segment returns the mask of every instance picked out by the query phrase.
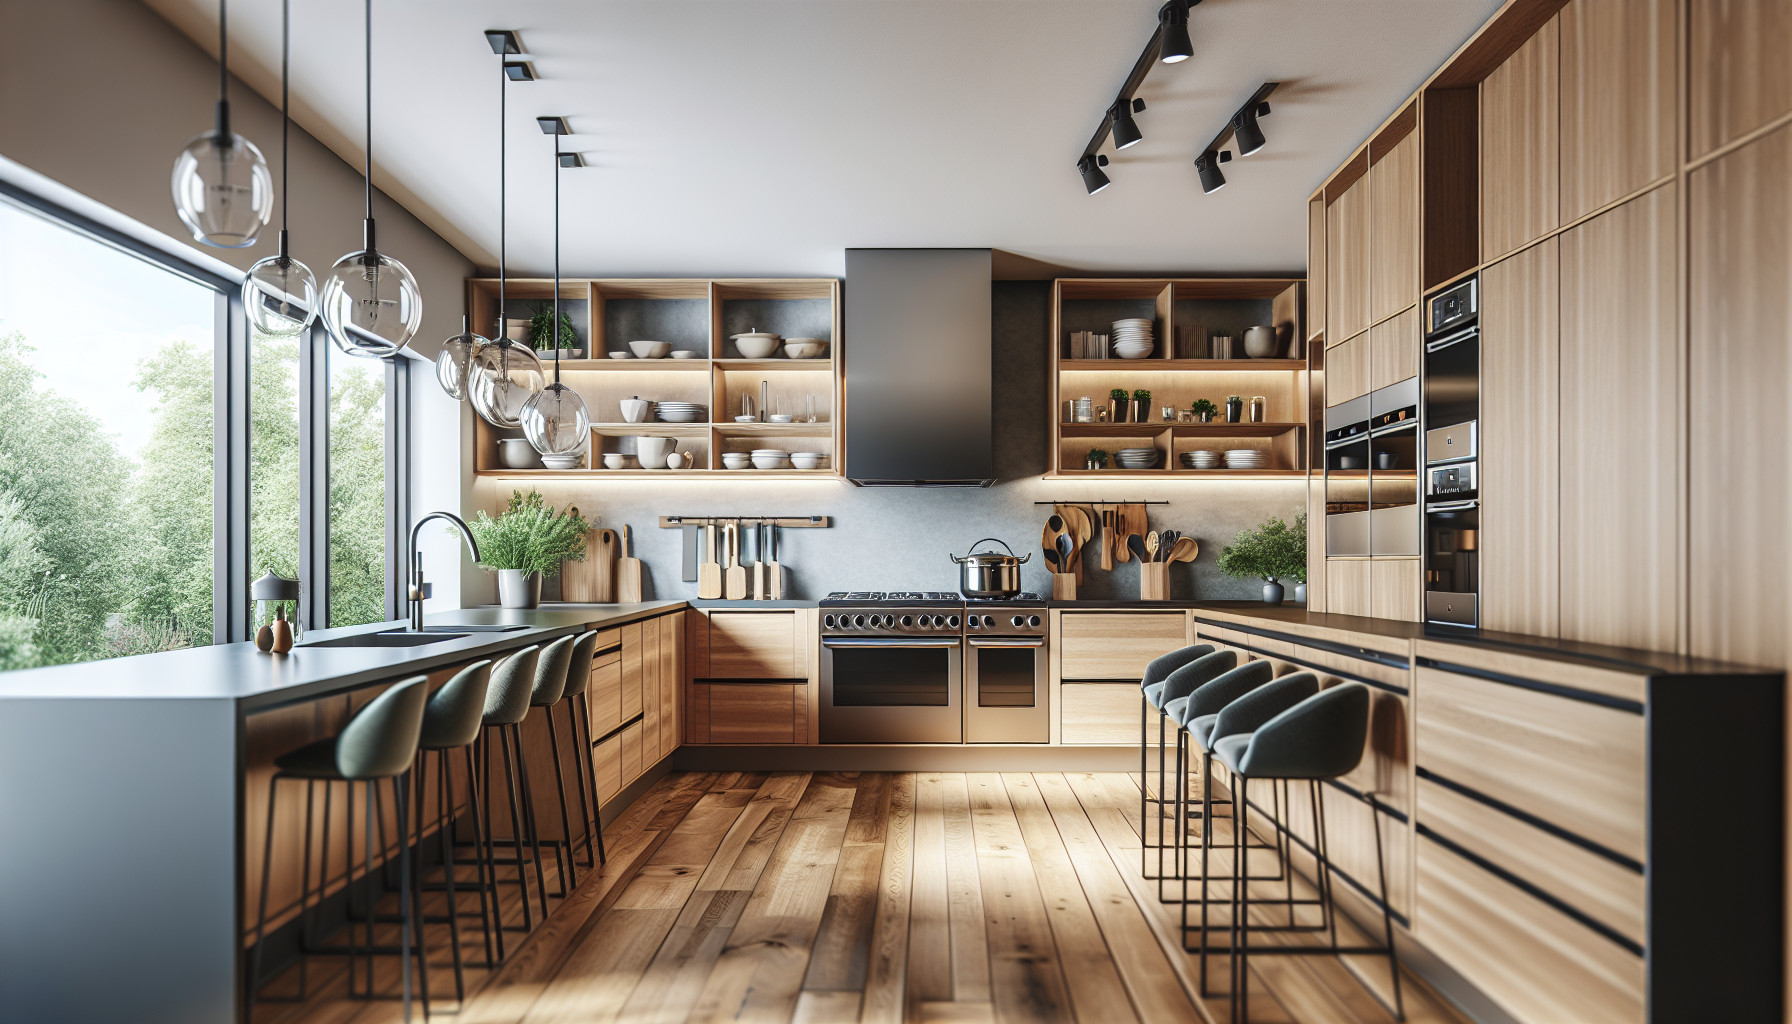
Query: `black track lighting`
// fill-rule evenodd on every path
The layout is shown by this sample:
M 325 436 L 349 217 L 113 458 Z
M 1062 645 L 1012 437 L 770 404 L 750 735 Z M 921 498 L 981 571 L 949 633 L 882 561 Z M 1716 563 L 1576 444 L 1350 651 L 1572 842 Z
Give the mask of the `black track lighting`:
M 560 116 L 538 116 L 536 119 L 539 127 L 543 134 L 552 135 L 566 135 L 571 134 L 565 118 Z
M 1223 150 L 1216 151 L 1209 149 L 1194 161 L 1204 193 L 1212 193 L 1226 185 L 1226 178 L 1219 166 L 1220 163 L 1229 162 L 1231 158 L 1230 152 Z
M 1145 109 L 1144 100 L 1135 98 L 1129 102 L 1125 100 L 1118 101 L 1110 111 L 1111 128 L 1115 149 L 1124 149 L 1142 140 L 1142 135 L 1132 115 Z
M 574 153 L 562 152 L 558 154 L 559 164 L 562 168 L 576 168 L 585 166 L 585 163 L 580 153 Z
M 1192 57 L 1192 42 L 1188 30 L 1189 9 L 1193 5 L 1190 0 L 1168 0 L 1160 9 L 1159 59 L 1164 63 L 1177 63 Z
M 1235 116 L 1232 125 L 1240 156 L 1247 156 L 1261 149 L 1267 143 L 1257 119 L 1270 113 L 1270 105 L 1266 102 L 1247 103 Z
M 1100 169 L 1109 163 L 1107 156 L 1087 154 L 1078 161 L 1078 168 L 1088 193 L 1092 195 L 1101 191 L 1111 183 L 1109 177 Z
M 537 80 L 537 75 L 531 62 L 525 61 L 506 61 L 503 66 L 505 75 L 509 80 L 524 82 Z
M 485 30 L 484 35 L 494 54 L 501 55 L 518 54 L 522 53 L 519 37 L 514 30 Z

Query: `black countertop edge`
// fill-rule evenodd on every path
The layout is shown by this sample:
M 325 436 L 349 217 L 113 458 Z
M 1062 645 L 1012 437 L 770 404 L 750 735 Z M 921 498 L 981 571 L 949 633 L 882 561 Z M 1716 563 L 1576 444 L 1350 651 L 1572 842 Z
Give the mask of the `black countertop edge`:
M 312 647 L 315 641 L 403 628 L 405 621 L 391 621 L 337 629 L 307 631 L 302 644 L 286 655 L 262 654 L 251 643 L 243 642 L 0 674 L 0 700 L 229 700 L 246 714 L 334 695 L 379 682 L 427 672 L 593 628 L 610 628 L 684 608 L 682 599 L 622 605 L 548 606 L 527 611 L 490 607 L 444 611 L 426 616 L 429 625 L 480 624 L 520 624 L 528 628 L 505 633 L 477 633 L 411 648 Z
M 1048 607 L 1055 610 L 1123 610 L 1127 609 L 1152 610 L 1189 610 L 1203 607 L 1201 602 L 1185 600 L 1098 599 L 1094 600 L 1075 600 L 1051 599 L 1046 602 Z
M 686 602 L 690 607 L 698 609 L 742 609 L 746 610 L 761 609 L 768 610 L 817 608 L 820 602 L 815 599 L 759 600 L 691 599 Z

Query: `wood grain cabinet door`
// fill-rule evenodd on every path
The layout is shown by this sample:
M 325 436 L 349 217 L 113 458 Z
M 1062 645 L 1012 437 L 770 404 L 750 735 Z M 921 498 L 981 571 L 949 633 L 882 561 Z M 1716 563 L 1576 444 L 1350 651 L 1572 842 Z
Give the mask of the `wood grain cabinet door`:
M 1422 620 L 1422 571 L 1420 559 L 1376 559 L 1370 562 L 1370 613 L 1376 617 L 1415 622 Z
M 1325 403 L 1328 408 L 1368 393 L 1372 348 L 1370 332 L 1366 331 L 1329 348 L 1325 357 Z
M 797 611 L 716 611 L 709 614 L 709 663 L 706 677 L 717 679 L 784 679 L 801 678 L 807 675 L 807 659 L 799 645 L 806 632 L 800 628 Z
M 1369 344 L 1368 375 L 1366 391 L 1374 391 L 1416 376 L 1419 372 L 1420 350 L 1419 310 L 1415 304 L 1398 315 L 1372 327 L 1368 338 Z
M 1480 98 L 1480 164 L 1482 260 L 1488 263 L 1556 229 L 1561 223 L 1559 201 L 1559 49 L 1558 14 L 1482 82 Z
M 1367 616 L 1372 615 L 1371 584 L 1371 562 L 1366 559 L 1338 559 L 1328 559 L 1326 567 L 1326 611 L 1332 614 Z
M 1411 132 L 1383 153 L 1379 153 L 1369 169 L 1371 243 L 1370 250 L 1370 321 L 1377 323 L 1417 303 L 1419 288 L 1419 143 L 1417 132 Z
M 1566 224 L 1632 193 L 1674 171 L 1676 3 L 1672 0 L 1573 0 L 1559 13 L 1561 78 L 1560 157 L 1561 221 Z
M 1366 329 L 1370 318 L 1369 282 L 1370 278 L 1371 241 L 1369 184 L 1366 178 L 1360 178 L 1331 201 L 1326 211 L 1326 261 L 1327 343 L 1336 344 Z
M 1785 41 L 1792 36 L 1792 5 L 1768 0 L 1694 0 L 1688 6 L 1689 46 L 1689 157 L 1696 159 L 1792 111 L 1792 61 L 1787 60 Z
M 1307 334 L 1309 340 L 1320 337 L 1326 330 L 1326 206 L 1322 196 L 1308 201 L 1308 247 Z
M 1059 649 L 1056 653 L 1060 667 L 1060 678 L 1067 680 L 1125 680 L 1137 684 L 1149 662 L 1159 656 L 1187 645 L 1188 618 L 1185 612 L 1138 613 L 1062 613 Z M 1066 707 L 1065 721 L 1070 718 Z

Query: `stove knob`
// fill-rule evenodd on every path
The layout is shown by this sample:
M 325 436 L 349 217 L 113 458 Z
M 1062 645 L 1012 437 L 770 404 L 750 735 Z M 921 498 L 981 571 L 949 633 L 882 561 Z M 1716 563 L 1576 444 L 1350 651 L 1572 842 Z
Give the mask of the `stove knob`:
M 873 615 L 871 618 L 871 624 L 873 628 L 887 628 L 890 624 L 890 617 L 882 615 Z
M 935 629 L 943 628 L 945 623 L 945 617 L 938 614 L 931 616 L 930 623 L 931 627 Z
M 1036 615 L 1032 615 L 1028 619 L 1027 623 L 1029 627 L 1037 628 L 1041 626 L 1042 620 L 1040 616 Z
M 853 617 L 853 624 L 855 628 L 863 629 L 866 625 L 866 617 L 863 615 L 857 615 Z
M 955 615 L 948 616 L 947 624 L 949 628 L 957 629 L 960 624 L 959 616 Z
M 903 615 L 900 619 L 900 625 L 904 628 L 909 628 L 914 624 L 914 620 L 912 616 L 908 615 Z
M 989 615 L 983 615 L 981 618 L 981 626 L 984 628 L 989 628 L 995 625 L 994 617 Z M 972 616 L 973 620 L 977 618 L 976 616 Z
M 1011 625 L 1017 628 L 1025 626 L 1026 620 L 1024 616 L 1018 615 L 1012 616 Z
M 835 628 L 836 622 L 835 616 L 831 615 L 824 616 L 823 624 L 826 629 L 831 629 Z

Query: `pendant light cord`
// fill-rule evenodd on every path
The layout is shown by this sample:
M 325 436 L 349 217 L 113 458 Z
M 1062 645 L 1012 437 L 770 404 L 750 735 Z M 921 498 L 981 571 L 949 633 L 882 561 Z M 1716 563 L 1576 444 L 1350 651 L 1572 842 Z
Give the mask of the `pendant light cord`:
M 282 88 L 281 99 L 282 121 L 281 200 L 282 210 L 282 227 L 280 237 L 281 256 L 287 256 L 287 230 L 289 226 L 289 203 L 290 187 L 289 164 L 289 128 L 290 124 L 289 97 L 290 13 L 290 0 L 282 0 Z
M 560 160 L 560 144 L 558 135 L 552 135 L 551 139 L 554 152 L 554 279 L 553 324 L 552 335 L 555 347 L 555 384 L 560 385 L 560 352 L 561 346 L 559 342 L 560 321 L 559 306 L 560 254 L 560 191 L 559 182 Z
M 219 146 L 226 144 L 229 132 L 227 55 L 228 51 L 227 16 L 227 0 L 219 0 L 219 37 L 220 96 L 217 106 L 215 120 L 215 128 Z
M 499 260 L 500 292 L 498 314 L 496 327 L 500 345 L 506 345 L 509 341 L 505 323 L 506 281 L 506 208 L 507 189 L 506 176 L 507 167 L 505 126 L 508 74 L 504 66 L 507 58 L 500 51 L 500 239 Z
M 365 126 L 364 176 L 365 182 L 365 219 L 371 224 L 372 219 L 371 204 L 371 142 L 372 138 L 371 123 L 372 112 L 371 95 L 371 66 L 372 0 L 365 0 L 364 11 L 365 45 L 365 80 L 364 87 Z M 370 241 L 369 248 L 373 248 Z

